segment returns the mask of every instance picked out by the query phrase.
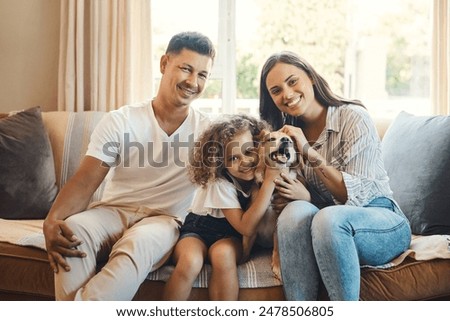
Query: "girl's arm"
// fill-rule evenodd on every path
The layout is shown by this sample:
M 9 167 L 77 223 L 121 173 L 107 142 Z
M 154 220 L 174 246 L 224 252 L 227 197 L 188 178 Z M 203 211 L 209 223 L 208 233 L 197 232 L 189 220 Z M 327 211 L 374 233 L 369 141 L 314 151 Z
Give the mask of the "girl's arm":
M 254 234 L 261 219 L 264 215 L 271 202 L 272 193 L 274 192 L 275 186 L 274 179 L 279 176 L 280 171 L 276 169 L 267 168 L 265 172 L 265 178 L 254 200 L 253 199 L 251 205 L 245 213 L 242 209 L 222 209 L 222 211 L 229 222 L 238 232 L 244 236 L 250 236 Z

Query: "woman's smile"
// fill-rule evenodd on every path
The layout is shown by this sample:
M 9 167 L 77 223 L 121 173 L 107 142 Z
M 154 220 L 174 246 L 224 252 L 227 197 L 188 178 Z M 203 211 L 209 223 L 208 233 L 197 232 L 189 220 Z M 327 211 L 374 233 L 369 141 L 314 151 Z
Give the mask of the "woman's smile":
M 285 104 L 288 108 L 294 107 L 295 106 L 299 104 L 303 96 L 301 95 L 300 95 L 296 97 L 287 101 Z

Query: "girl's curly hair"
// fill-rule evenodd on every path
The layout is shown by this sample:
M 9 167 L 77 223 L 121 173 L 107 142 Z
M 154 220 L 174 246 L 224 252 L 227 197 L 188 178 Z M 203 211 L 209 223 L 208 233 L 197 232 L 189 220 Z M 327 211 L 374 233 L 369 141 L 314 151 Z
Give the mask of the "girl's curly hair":
M 188 169 L 188 173 L 191 181 L 196 184 L 204 187 L 210 182 L 225 177 L 226 169 L 224 161 L 225 159 L 225 149 L 228 143 L 233 140 L 235 136 L 249 130 L 255 140 L 263 129 L 271 130 L 270 126 L 266 121 L 260 120 L 248 115 L 238 114 L 240 115 L 226 115 L 222 118 L 212 123 L 210 127 L 201 134 L 193 149 L 191 151 Z

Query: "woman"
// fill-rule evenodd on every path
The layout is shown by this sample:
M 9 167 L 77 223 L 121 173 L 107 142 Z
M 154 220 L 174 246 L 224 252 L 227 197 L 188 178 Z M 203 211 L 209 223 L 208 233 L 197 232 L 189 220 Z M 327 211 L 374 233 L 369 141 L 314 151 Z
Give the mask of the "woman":
M 360 265 L 380 265 L 390 261 L 409 247 L 411 236 L 409 223 L 393 199 L 381 156 L 380 142 L 375 126 L 361 102 L 341 98 L 332 92 L 327 82 L 304 59 L 291 52 L 280 52 L 269 57 L 262 70 L 260 88 L 260 116 L 274 127 L 290 135 L 295 141 L 304 162 L 302 172 L 310 189 L 312 202 L 292 201 L 283 209 L 278 221 L 281 267 L 285 293 L 287 300 L 317 300 L 320 279 L 322 279 L 331 300 L 358 300 L 360 287 Z M 277 181 L 277 189 L 281 196 L 289 200 L 296 200 L 296 182 L 286 179 Z

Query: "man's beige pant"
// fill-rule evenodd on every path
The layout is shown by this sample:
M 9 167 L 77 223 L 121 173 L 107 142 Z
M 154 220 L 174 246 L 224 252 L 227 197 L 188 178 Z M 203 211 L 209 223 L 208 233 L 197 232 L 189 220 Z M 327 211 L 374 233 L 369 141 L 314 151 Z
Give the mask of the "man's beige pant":
M 73 215 L 66 220 L 70 227 L 78 238 L 84 242 L 78 248 L 88 255 L 84 258 L 65 258 L 72 269 L 68 272 L 61 269 L 55 276 L 55 295 L 57 300 L 131 300 L 146 277 L 148 273 L 157 269 L 168 259 L 179 235 L 178 229 L 179 225 L 175 217 L 145 208 L 134 209 L 110 207 L 95 207 L 84 212 Z M 96 274 L 97 262 L 107 262 L 105 266 Z

